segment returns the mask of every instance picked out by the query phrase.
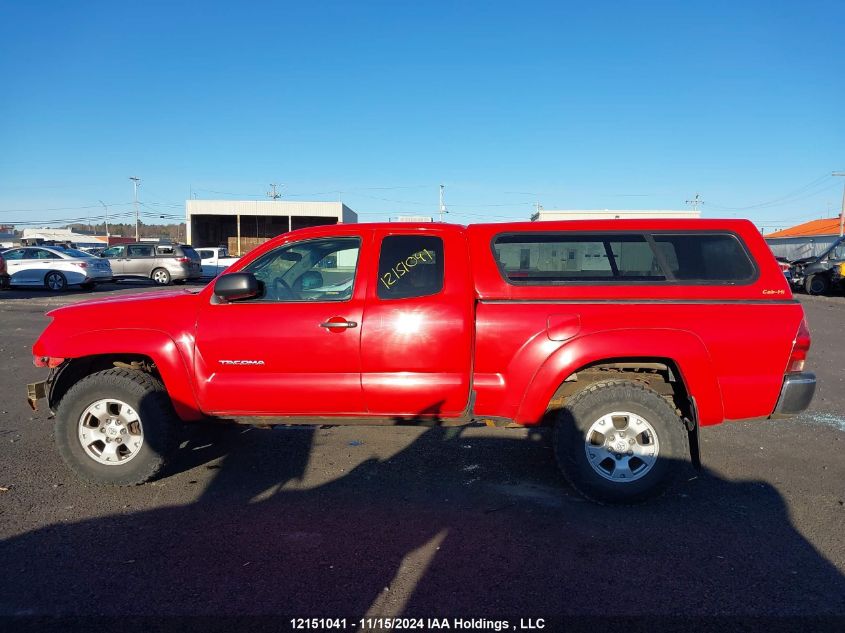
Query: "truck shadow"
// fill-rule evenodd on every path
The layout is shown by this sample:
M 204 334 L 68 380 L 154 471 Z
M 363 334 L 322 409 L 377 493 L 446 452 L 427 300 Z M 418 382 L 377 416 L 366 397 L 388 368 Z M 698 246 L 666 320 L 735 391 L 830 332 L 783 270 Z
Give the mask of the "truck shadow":
M 156 488 L 143 486 L 105 497 L 109 515 L 71 524 L 56 524 L 6 540 L 1 549 L 4 572 L 0 587 L 0 615 L 22 617 L 103 615 L 126 620 L 132 615 L 269 615 L 358 618 L 370 616 L 552 618 L 567 615 L 695 615 L 794 616 L 845 613 L 845 577 L 793 527 L 782 497 L 772 485 L 757 481 L 727 481 L 711 473 L 691 476 L 662 499 L 637 507 L 604 507 L 583 501 L 562 482 L 554 465 L 548 433 L 503 429 L 494 433 L 437 427 L 413 432 L 414 440 L 390 458 L 356 459 L 356 451 L 366 450 L 335 430 L 304 427 L 270 431 L 224 428 L 198 429 L 182 450 L 173 475 L 156 485 L 183 487 L 209 480 L 193 503 L 136 512 L 121 510 L 123 503 L 144 504 Z

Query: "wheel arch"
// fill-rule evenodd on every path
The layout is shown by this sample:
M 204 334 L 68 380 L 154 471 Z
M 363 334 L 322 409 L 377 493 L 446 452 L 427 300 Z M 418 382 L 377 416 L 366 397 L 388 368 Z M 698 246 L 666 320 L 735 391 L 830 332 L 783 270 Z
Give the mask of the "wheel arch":
M 550 409 L 564 405 L 565 399 L 597 381 L 614 377 L 644 382 L 665 396 L 671 396 L 680 412 L 698 424 L 707 425 L 723 421 L 723 403 L 717 375 L 711 359 L 702 341 L 691 332 L 669 329 L 634 329 L 597 332 L 577 338 L 559 348 L 544 361 L 532 378 L 524 394 L 516 416 L 516 421 L 521 424 L 534 425 L 547 421 Z
M 71 386 L 86 376 L 112 367 L 124 367 L 144 371 L 154 376 L 164 384 L 177 415 L 184 421 L 198 420 L 203 417 L 196 399 L 187 363 L 171 338 L 164 333 L 147 330 L 115 330 L 90 332 L 71 337 L 44 355 L 52 357 L 65 359 L 51 379 L 49 403 L 52 410 Z

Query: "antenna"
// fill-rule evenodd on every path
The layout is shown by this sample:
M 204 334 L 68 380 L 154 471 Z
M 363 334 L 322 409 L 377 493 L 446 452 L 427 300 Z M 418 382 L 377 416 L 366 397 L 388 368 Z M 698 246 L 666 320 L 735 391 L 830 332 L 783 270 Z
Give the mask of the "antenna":
M 272 200 L 276 200 L 281 198 L 281 194 L 276 191 L 277 185 L 271 182 L 270 187 L 273 189 L 265 194 Z
M 445 187 L 442 183 L 439 187 L 439 220 L 442 224 L 444 221 L 444 214 L 448 214 L 444 201 L 444 191 Z
M 696 193 L 694 199 L 685 201 L 686 205 L 692 205 L 693 211 L 697 213 L 699 209 L 698 210 L 699 205 L 703 205 L 704 201 L 701 198 L 699 193 Z

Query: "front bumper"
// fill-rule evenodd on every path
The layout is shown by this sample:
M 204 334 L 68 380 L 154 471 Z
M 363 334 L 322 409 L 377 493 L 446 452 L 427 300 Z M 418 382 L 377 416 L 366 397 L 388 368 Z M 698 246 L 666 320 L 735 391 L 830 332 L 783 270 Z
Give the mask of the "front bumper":
M 816 386 L 816 375 L 810 372 L 794 372 L 785 375 L 777 405 L 771 417 L 776 418 L 790 417 L 798 414 L 807 409 L 814 395 Z

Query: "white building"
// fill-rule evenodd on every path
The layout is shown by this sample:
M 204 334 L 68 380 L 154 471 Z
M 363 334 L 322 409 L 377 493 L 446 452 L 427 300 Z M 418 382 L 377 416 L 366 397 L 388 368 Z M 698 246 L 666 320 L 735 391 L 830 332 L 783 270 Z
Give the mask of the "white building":
M 196 247 L 227 245 L 235 253 L 242 253 L 262 242 L 288 231 L 315 226 L 357 222 L 357 214 L 341 202 L 308 202 L 273 200 L 244 201 L 191 199 L 186 202 L 186 242 Z
M 70 242 L 82 247 L 104 247 L 108 246 L 108 240 L 104 235 L 103 237 L 76 233 L 69 229 L 39 228 L 23 228 L 22 239 L 41 239 L 46 241 L 65 242 Z
M 603 210 L 541 210 L 530 217 L 532 221 L 590 220 L 619 219 L 695 219 L 700 218 L 700 211 L 696 210 L 613 210 L 605 209 Z

